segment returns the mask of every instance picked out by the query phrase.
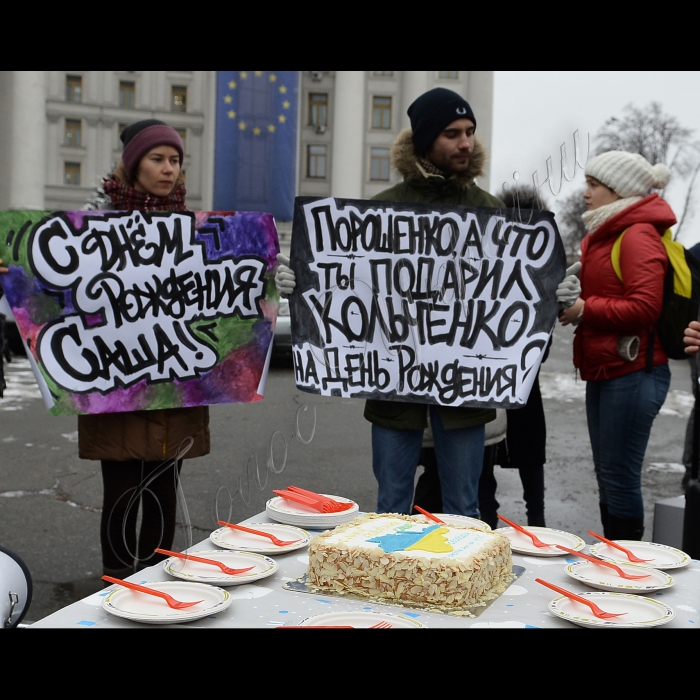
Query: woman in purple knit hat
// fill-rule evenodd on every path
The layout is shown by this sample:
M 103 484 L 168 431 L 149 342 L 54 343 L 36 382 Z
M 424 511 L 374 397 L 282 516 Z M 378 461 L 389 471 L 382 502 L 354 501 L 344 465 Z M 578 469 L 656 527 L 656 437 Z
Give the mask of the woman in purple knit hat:
M 124 578 L 140 568 L 156 563 L 164 557 L 153 552 L 156 547 L 171 549 L 175 531 L 178 480 L 183 458 L 190 459 L 208 454 L 210 447 L 208 406 L 79 416 L 79 457 L 100 461 L 104 487 L 104 498 L 101 522 L 101 541 L 104 574 Z M 184 178 L 182 173 L 183 147 L 180 135 L 172 128 L 159 120 L 144 120 L 126 127 L 120 136 L 124 147 L 121 161 L 102 186 L 110 201 L 101 207 L 107 209 L 150 211 L 186 211 Z M 141 508 L 141 528 L 137 536 L 137 515 Z

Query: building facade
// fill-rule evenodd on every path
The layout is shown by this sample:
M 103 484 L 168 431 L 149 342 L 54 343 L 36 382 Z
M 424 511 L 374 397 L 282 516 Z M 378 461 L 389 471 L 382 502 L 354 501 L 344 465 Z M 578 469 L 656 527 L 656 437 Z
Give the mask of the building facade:
M 343 197 L 361 199 L 369 198 L 397 182 L 400 176 L 390 168 L 389 150 L 400 131 L 410 126 L 406 110 L 418 96 L 435 87 L 445 87 L 460 93 L 470 102 L 478 122 L 477 134 L 488 150 L 491 142 L 493 91 L 493 71 L 301 71 L 298 191 L 301 195 Z M 480 185 L 488 189 L 489 176 L 487 171 Z
M 203 209 L 211 199 L 212 141 L 213 117 L 211 108 L 214 88 L 211 71 L 3 71 L 0 75 L 0 101 L 4 106 L 0 112 L 0 154 L 4 173 L 10 177 L 0 186 L 0 209 L 30 208 L 56 210 L 81 209 L 95 192 L 95 188 L 119 161 L 121 154 L 119 135 L 125 126 L 139 120 L 153 118 L 165 121 L 179 131 L 185 146 L 184 168 L 187 176 L 188 204 L 192 209 Z
M 4 176 L 0 182 L 0 209 L 35 209 L 66 210 L 83 208 L 101 180 L 119 161 L 121 150 L 119 134 L 126 125 L 142 119 L 157 118 L 179 130 L 185 145 L 185 163 L 189 208 L 204 211 L 212 208 L 215 148 L 216 72 L 210 71 L 0 71 L 0 164 Z M 409 125 L 406 109 L 417 96 L 440 85 L 461 93 L 471 104 L 478 120 L 478 137 L 490 148 L 494 74 L 490 71 L 299 71 L 299 103 L 296 194 L 366 199 L 397 182 L 398 176 L 390 167 L 389 150 L 398 133 Z M 488 172 L 480 184 L 488 189 Z

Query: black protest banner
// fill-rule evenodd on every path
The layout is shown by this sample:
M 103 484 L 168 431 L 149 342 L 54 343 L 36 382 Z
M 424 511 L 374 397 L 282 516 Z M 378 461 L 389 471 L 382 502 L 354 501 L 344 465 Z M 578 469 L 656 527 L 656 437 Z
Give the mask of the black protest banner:
M 296 274 L 297 286 L 290 300 L 296 385 L 302 390 L 324 395 L 465 406 L 515 407 L 526 402 L 559 311 L 554 291 L 566 272 L 565 254 L 552 213 L 523 210 L 441 206 L 332 199 L 296 198 L 290 263 Z

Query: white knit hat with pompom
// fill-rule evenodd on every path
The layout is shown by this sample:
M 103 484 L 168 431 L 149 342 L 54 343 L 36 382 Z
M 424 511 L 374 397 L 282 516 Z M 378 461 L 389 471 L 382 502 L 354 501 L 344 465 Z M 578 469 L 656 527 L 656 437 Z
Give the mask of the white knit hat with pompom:
M 652 189 L 663 189 L 668 183 L 672 174 L 665 164 L 657 164 L 653 166 L 641 155 L 623 151 L 608 151 L 593 158 L 587 165 L 585 169 L 585 175 L 595 179 L 623 198 L 635 196 L 644 196 Z

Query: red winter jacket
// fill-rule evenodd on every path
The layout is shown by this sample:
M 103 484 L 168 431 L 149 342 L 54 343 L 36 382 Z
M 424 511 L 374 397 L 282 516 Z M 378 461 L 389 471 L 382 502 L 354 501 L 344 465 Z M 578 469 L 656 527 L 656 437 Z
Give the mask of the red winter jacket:
M 581 297 L 586 301 L 582 321 L 577 328 L 574 340 L 574 364 L 579 369 L 581 378 L 588 381 L 609 379 L 646 368 L 649 337 L 661 312 L 664 281 L 668 265 L 668 259 L 661 238 L 665 230 L 676 223 L 676 217 L 666 201 L 653 193 L 614 216 L 582 241 Z M 625 336 L 640 336 L 640 347 L 637 359 L 631 362 L 623 359 L 618 352 L 618 340 Z M 622 232 L 627 229 L 620 247 L 620 265 L 623 282 L 617 277 L 612 265 L 611 254 L 613 245 Z M 668 359 L 655 335 L 653 365 L 667 364 Z

